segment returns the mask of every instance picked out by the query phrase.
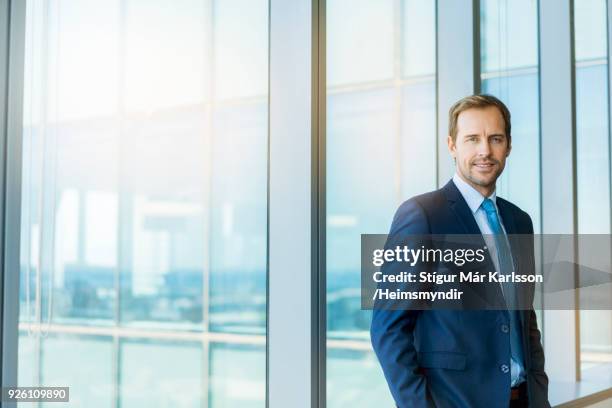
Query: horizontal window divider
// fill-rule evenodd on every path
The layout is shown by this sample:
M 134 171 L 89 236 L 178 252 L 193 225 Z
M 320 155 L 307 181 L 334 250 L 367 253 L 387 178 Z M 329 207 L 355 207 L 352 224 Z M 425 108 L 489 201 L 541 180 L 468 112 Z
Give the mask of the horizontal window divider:
M 578 68 L 594 66 L 607 65 L 607 58 L 603 57 L 599 58 L 597 58 L 578 60 L 575 61 L 575 68 Z
M 482 80 L 498 78 L 509 77 L 521 76 L 525 75 L 538 74 L 538 66 L 531 66 L 529 67 L 524 67 L 509 69 L 484 72 L 481 73 L 481 78 Z
M 199 332 L 189 331 L 145 329 L 120 326 L 111 326 L 107 327 L 99 326 L 69 325 L 52 324 L 48 325 L 32 324 L 21 322 L 19 325 L 19 331 L 27 333 L 28 331 L 38 334 L 68 334 L 90 336 L 103 336 L 123 338 L 165 340 L 194 342 L 203 341 L 213 343 L 224 343 L 258 345 L 264 345 L 266 341 L 266 334 L 247 334 L 212 332 Z
M 370 341 L 351 340 L 333 339 L 328 339 L 326 344 L 329 349 L 355 350 L 358 351 L 372 351 L 372 347 Z
M 359 83 L 354 83 L 331 86 L 327 88 L 327 94 L 329 95 L 377 89 L 386 88 L 391 88 L 403 86 L 435 82 L 435 75 L 431 75 L 409 78 L 393 79 L 374 81 L 370 81 Z

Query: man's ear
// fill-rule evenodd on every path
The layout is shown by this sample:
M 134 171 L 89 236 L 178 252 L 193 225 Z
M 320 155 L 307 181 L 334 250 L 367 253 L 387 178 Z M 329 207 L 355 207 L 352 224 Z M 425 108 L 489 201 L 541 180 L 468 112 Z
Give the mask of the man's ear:
M 506 156 L 507 157 L 509 156 L 512 149 L 512 145 L 510 144 L 509 144 L 507 149 Z
M 447 143 L 448 149 L 450 154 L 453 159 L 456 159 L 456 145 L 453 139 L 449 134 L 447 137 Z

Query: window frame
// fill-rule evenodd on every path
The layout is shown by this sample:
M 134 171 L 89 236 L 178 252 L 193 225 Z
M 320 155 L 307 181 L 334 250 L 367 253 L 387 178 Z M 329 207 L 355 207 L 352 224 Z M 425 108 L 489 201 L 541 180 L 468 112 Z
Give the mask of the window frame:
M 24 69 L 25 27 L 26 2 L 17 0 L 0 0 L 0 19 L 6 28 L 0 34 L 0 99 L 3 112 L 0 116 L 1 142 L 1 183 L 0 187 L 2 196 L 0 226 L 1 232 L 0 236 L 2 268 L 0 278 L 0 289 L 2 321 L 1 335 L 2 341 L 0 360 L 2 365 L 0 383 L 3 387 L 15 386 L 17 382 L 17 354 L 19 302 L 19 275 L 21 192 L 21 153 Z M 8 407 L 13 407 L 16 403 L 6 403 Z

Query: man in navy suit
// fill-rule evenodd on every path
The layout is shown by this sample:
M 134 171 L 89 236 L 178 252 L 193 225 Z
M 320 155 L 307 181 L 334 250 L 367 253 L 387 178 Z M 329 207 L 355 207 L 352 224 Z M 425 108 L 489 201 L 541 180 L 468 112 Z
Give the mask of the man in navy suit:
M 535 314 L 531 306 L 526 310 L 392 310 L 375 307 L 371 328 L 371 340 L 392 394 L 398 407 L 463 407 L 467 408 L 550 407 L 548 400 L 548 379 L 544 369 L 544 355 Z M 490 256 L 498 271 L 506 265 L 518 269 L 527 261 L 526 269 L 533 268 L 533 247 L 524 247 L 519 250 L 509 242 L 508 234 L 533 234 L 533 225 L 529 215 L 513 204 L 497 196 L 495 192 L 496 181 L 502 172 L 511 149 L 511 131 L 510 112 L 501 101 L 491 95 L 473 95 L 460 100 L 450 109 L 448 147 L 456 165 L 456 174 L 442 189 L 411 198 L 398 208 L 388 238 L 429 234 L 481 234 L 488 244 Z M 513 289 L 502 289 L 498 293 L 501 298 Z

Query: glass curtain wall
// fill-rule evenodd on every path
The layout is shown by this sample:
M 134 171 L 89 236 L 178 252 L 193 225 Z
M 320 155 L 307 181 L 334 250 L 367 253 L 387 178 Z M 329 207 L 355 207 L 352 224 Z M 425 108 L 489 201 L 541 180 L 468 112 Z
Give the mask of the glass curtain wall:
M 497 193 L 502 197 L 508 199 L 519 206 L 531 216 L 536 234 L 540 232 L 540 147 L 538 57 L 538 0 L 481 0 L 480 5 L 481 84 L 482 92 L 494 95 L 502 100 L 508 107 L 511 113 L 512 127 L 512 150 L 503 173 L 498 182 Z
M 577 176 L 577 217 L 579 234 L 611 234 L 610 157 L 609 105 L 607 23 L 607 9 L 605 0 L 575 0 L 573 4 L 574 12 L 574 36 L 575 58 L 574 62 L 576 94 L 576 154 Z M 582 376 L 584 379 L 601 377 L 598 368 L 607 363 L 612 363 L 612 316 L 609 310 L 585 310 L 580 312 L 580 357 Z
M 498 195 L 513 202 L 529 214 L 536 234 L 541 232 L 540 167 L 539 73 L 538 40 L 538 0 L 480 0 L 480 38 L 481 92 L 496 96 L 507 105 L 511 113 L 512 134 L 511 153 L 506 163 L 506 167 L 499 179 L 496 187 Z M 539 326 L 542 330 L 543 315 L 541 310 L 536 311 Z
M 326 135 L 327 201 L 326 251 L 327 303 L 327 407 L 365 407 L 394 405 L 376 357 L 371 350 L 369 335 L 371 312 L 360 310 L 360 233 L 387 233 L 398 205 L 410 197 L 436 188 L 436 53 L 435 0 L 326 0 L 327 57 L 327 131 Z
M 266 307 L 268 59 L 268 2 L 264 0 L 27 0 L 23 142 L 20 302 L 18 385 L 70 386 L 70 406 L 105 407 L 264 407 L 266 383 L 265 347 Z

